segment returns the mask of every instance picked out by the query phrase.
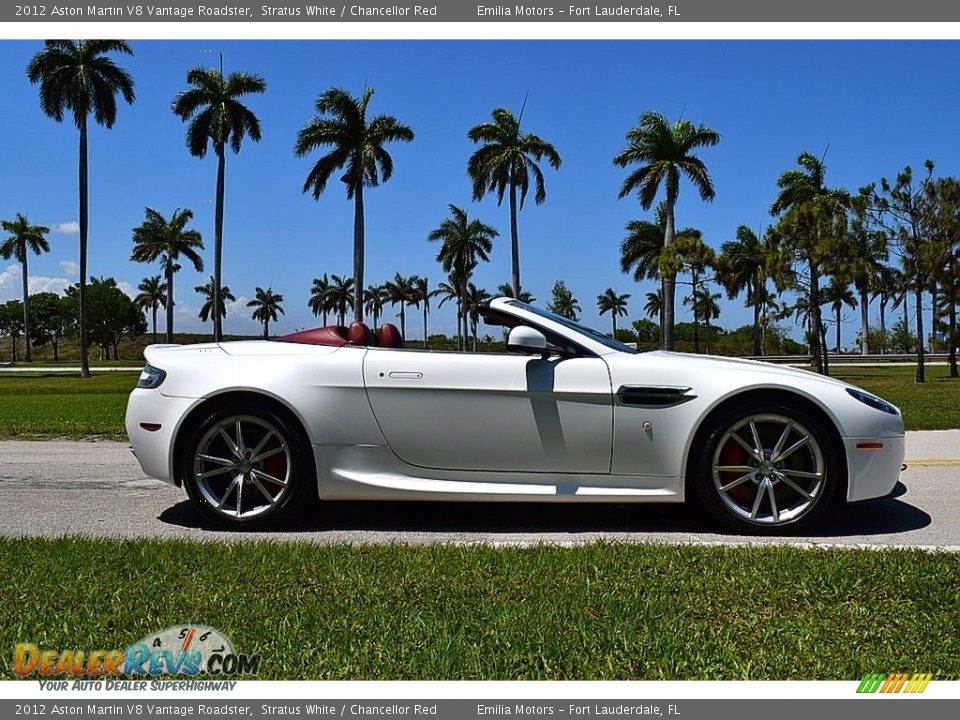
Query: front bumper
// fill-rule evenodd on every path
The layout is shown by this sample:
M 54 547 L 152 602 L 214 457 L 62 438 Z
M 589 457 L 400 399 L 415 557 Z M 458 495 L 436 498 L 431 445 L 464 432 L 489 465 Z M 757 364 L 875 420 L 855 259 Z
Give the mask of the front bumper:
M 905 456 L 905 435 L 883 437 L 843 438 L 847 458 L 848 478 L 847 502 L 853 502 L 884 497 L 892 493 L 898 480 Z
M 197 400 L 188 398 L 171 397 L 163 395 L 158 390 L 134 389 L 128 400 L 125 423 L 132 450 L 145 474 L 169 484 L 177 484 L 173 467 L 172 446 L 180 423 Z

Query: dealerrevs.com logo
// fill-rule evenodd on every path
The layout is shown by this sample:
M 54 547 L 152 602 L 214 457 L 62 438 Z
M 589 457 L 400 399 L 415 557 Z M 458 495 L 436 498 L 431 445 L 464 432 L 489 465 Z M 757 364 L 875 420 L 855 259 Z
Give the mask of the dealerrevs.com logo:
M 170 627 L 145 637 L 124 649 L 101 650 L 65 649 L 42 649 L 33 643 L 18 643 L 15 647 L 13 668 L 16 675 L 26 677 L 36 674 L 42 676 L 82 676 L 86 677 L 135 676 L 195 676 L 200 674 L 221 675 L 257 675 L 260 668 L 261 656 L 238 653 L 233 644 L 224 634 L 212 627 L 191 624 Z
M 857 693 L 903 693 L 912 694 L 923 693 L 932 678 L 931 673 L 868 673 L 862 680 L 857 689 Z

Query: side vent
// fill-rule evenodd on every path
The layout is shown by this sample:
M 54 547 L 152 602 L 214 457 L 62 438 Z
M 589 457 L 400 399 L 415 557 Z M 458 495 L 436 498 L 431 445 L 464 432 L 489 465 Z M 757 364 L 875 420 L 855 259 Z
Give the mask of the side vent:
M 684 403 L 697 397 L 693 394 L 689 394 L 691 387 L 669 386 L 623 385 L 617 392 L 618 404 L 642 407 L 670 407 Z

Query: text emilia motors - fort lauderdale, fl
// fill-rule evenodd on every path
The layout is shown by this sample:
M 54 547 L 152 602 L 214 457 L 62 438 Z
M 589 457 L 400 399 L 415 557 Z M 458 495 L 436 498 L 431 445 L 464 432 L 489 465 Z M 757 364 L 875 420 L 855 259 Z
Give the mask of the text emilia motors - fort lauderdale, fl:
M 310 17 L 324 18 L 367 17 L 438 17 L 438 6 L 411 5 L 368 6 L 362 5 L 307 5 L 303 6 L 263 5 L 257 8 L 232 5 L 200 5 L 193 7 L 166 5 L 92 5 L 70 7 L 58 5 L 15 5 L 15 14 L 19 17 L 58 17 L 91 18 L 104 17 L 186 19 L 215 18 Z M 668 16 L 679 17 L 678 5 L 570 5 L 566 8 L 559 8 L 522 5 L 489 5 L 477 4 L 476 17 L 499 18 L 515 17 L 519 18 L 542 17 L 633 17 L 660 18 Z

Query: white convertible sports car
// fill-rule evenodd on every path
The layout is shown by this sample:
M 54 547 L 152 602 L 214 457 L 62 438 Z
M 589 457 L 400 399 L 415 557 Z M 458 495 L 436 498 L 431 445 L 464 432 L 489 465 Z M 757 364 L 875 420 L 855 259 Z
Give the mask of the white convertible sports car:
M 481 309 L 485 324 L 507 328 L 507 353 L 406 350 L 395 327 L 387 323 L 374 334 L 363 323 L 304 331 L 272 341 L 247 341 L 188 346 L 152 345 L 144 352 L 148 364 L 129 400 L 125 422 L 133 450 L 146 474 L 184 488 L 196 508 L 212 521 L 238 528 L 277 523 L 318 500 L 363 499 L 568 502 L 680 502 L 695 495 L 716 518 L 739 531 L 780 532 L 811 522 L 835 497 L 852 503 L 893 493 L 904 458 L 904 426 L 898 408 L 855 387 L 809 372 L 759 362 L 667 352 L 637 352 L 593 330 L 518 301 L 498 297 Z

